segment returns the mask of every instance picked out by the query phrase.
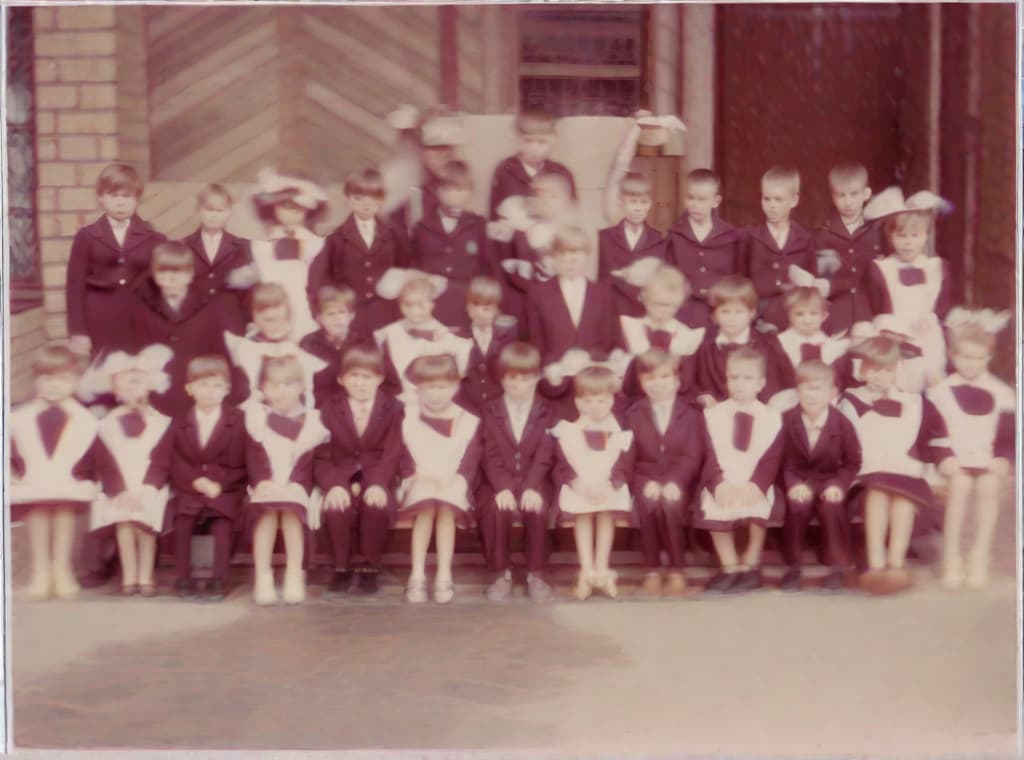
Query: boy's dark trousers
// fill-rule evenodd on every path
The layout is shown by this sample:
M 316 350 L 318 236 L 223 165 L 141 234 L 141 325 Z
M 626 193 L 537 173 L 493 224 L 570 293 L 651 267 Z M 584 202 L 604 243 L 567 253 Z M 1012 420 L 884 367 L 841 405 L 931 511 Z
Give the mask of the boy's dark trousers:
M 84 587 L 93 587 L 102 585 L 115 576 L 119 567 L 115 526 L 109 525 L 94 531 L 89 531 L 85 534 L 80 555 L 82 579 Z
M 665 550 L 668 554 L 670 567 L 674 569 L 681 569 L 683 565 L 683 531 L 680 517 L 681 503 L 674 508 L 666 507 L 662 499 L 652 500 L 646 498 L 640 495 L 635 498 L 638 513 L 639 531 L 643 555 L 648 568 L 659 568 L 661 551 Z
M 485 558 L 489 570 L 499 572 L 511 568 L 509 545 L 511 531 L 516 520 L 522 523 L 524 532 L 524 550 L 527 572 L 538 572 L 543 569 L 547 559 L 548 551 L 547 517 L 544 504 L 539 512 L 512 510 L 508 511 L 500 510 L 492 497 L 481 502 L 478 511 L 478 516 Z
M 802 554 L 805 546 L 807 527 L 813 515 L 817 515 L 820 527 L 823 553 L 826 565 L 833 568 L 847 568 L 850 560 L 850 528 L 845 499 L 835 503 L 828 502 L 819 495 L 813 495 L 809 501 L 798 501 L 787 495 L 787 512 L 782 531 L 784 560 L 792 567 L 800 567 Z
M 387 541 L 387 533 L 390 520 L 389 509 L 372 507 L 365 504 L 360 496 L 353 496 L 352 503 L 349 508 L 344 510 L 334 509 L 324 510 L 323 519 L 334 556 L 335 569 L 339 571 L 351 569 L 350 565 L 353 545 L 357 545 L 366 566 L 374 569 L 379 568 Z
M 179 514 L 174 518 L 174 542 L 176 577 L 180 580 L 188 580 L 191 576 L 191 541 L 197 525 L 200 521 L 200 515 Z M 214 547 L 213 578 L 222 581 L 226 580 L 232 553 L 234 522 L 226 517 L 213 516 L 209 518 L 210 533 L 213 537 Z

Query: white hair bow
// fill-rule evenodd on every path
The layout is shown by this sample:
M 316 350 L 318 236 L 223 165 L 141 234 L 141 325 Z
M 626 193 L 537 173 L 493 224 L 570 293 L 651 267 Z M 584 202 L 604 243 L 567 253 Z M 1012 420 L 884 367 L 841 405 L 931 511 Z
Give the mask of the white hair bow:
M 258 191 L 260 194 L 270 196 L 289 191 L 294 191 L 295 195 L 291 199 L 294 203 L 309 209 L 314 209 L 322 203 L 327 203 L 328 198 L 325 192 L 316 184 L 308 180 L 280 173 L 274 167 L 266 167 L 257 174 Z
M 815 278 L 813 275 L 797 265 L 790 265 L 788 269 L 788 275 L 790 282 L 799 287 L 814 287 L 821 293 L 822 297 L 827 299 L 830 291 L 830 285 L 829 281 L 823 278 Z
M 869 220 L 876 219 L 908 211 L 930 211 L 938 213 L 947 213 L 953 208 L 951 203 L 930 191 L 923 190 L 905 199 L 901 188 L 893 186 L 872 197 L 864 209 L 864 217 Z
M 644 287 L 655 273 L 665 262 L 657 257 L 647 256 L 636 260 L 626 267 L 611 271 L 612 275 L 620 278 L 630 285 L 636 287 Z
M 1012 319 L 1012 314 L 1008 311 L 996 311 L 988 308 L 973 310 L 961 307 L 955 307 L 949 313 L 944 323 L 947 328 L 955 328 L 967 325 L 976 325 L 988 333 L 994 335 L 1003 330 Z
M 585 368 L 590 367 L 603 367 L 609 369 L 620 379 L 624 376 L 632 358 L 628 353 L 618 348 L 614 349 L 605 361 L 594 361 L 588 351 L 578 348 L 571 348 L 565 352 L 561 359 L 547 366 L 544 371 L 544 378 L 553 385 L 560 385 L 567 377 L 573 377 Z
M 123 351 L 112 352 L 92 365 L 84 374 L 79 385 L 79 394 L 86 402 L 91 401 L 104 394 L 112 392 L 114 375 L 128 371 L 139 371 L 146 374 L 149 390 L 154 393 L 164 393 L 171 385 L 170 377 L 164 368 L 173 358 L 173 351 L 167 346 L 160 344 L 154 344 L 134 354 Z
M 376 292 L 382 298 L 389 300 L 394 300 L 398 298 L 406 284 L 415 279 L 422 278 L 429 282 L 433 290 L 433 297 L 437 298 L 447 290 L 447 279 L 440 275 L 433 275 L 414 269 L 408 269 L 392 267 L 385 271 L 377 283 Z

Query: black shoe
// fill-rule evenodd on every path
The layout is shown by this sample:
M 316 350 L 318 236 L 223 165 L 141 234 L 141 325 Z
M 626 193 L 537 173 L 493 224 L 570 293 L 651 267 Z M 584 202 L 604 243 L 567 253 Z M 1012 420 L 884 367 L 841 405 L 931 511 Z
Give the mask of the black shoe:
M 347 595 L 352 579 L 352 572 L 349 570 L 336 570 L 326 590 L 327 594 L 343 596 Z
M 358 590 L 360 594 L 369 595 L 373 595 L 379 592 L 378 573 L 375 569 L 358 573 Z
M 783 576 L 779 585 L 780 590 L 793 592 L 801 590 L 801 570 L 798 568 L 790 568 Z
M 759 568 L 755 568 L 739 573 L 735 582 L 728 590 L 733 593 L 738 593 L 755 590 L 761 588 L 762 584 L 761 573 Z
M 175 587 L 177 592 L 180 597 L 186 600 L 193 601 L 199 598 L 199 592 L 198 585 L 194 579 L 189 578 L 187 579 L 178 579 L 175 583 Z
M 224 581 L 215 577 L 207 582 L 205 590 L 205 597 L 206 601 L 217 602 L 221 601 L 226 597 Z
M 845 586 L 845 578 L 846 574 L 845 570 L 841 568 L 831 570 L 822 582 L 822 588 L 829 591 L 835 591 L 842 590 Z
M 741 573 L 734 572 L 730 573 L 723 571 L 718 571 L 708 582 L 705 587 L 705 591 L 710 592 L 719 592 L 723 593 L 729 591 L 737 581 Z

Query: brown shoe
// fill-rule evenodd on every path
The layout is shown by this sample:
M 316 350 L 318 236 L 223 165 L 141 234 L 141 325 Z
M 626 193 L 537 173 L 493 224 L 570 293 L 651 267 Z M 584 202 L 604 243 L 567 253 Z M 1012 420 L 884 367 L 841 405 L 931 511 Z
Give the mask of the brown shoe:
M 868 570 L 860 575 L 859 584 L 861 589 L 866 592 L 877 595 L 887 593 L 884 588 L 885 570 Z
M 637 592 L 638 596 L 649 598 L 660 598 L 662 594 L 662 587 L 663 583 L 661 574 L 657 572 L 647 572 Z
M 677 597 L 684 596 L 687 591 L 687 584 L 686 579 L 683 573 L 679 571 L 675 571 L 667 574 L 663 588 L 663 595 L 670 597 Z
M 912 584 L 909 572 L 905 569 L 890 569 L 885 571 L 884 579 L 883 583 L 884 593 L 891 594 L 899 593 L 905 591 L 910 588 Z

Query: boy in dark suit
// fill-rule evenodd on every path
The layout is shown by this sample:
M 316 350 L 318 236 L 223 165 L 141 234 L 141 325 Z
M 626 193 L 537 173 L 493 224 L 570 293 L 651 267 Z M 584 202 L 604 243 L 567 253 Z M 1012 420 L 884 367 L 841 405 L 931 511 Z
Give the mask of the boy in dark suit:
M 338 380 L 342 358 L 347 350 L 360 341 L 360 337 L 353 333 L 351 325 L 355 317 L 355 293 L 350 287 L 325 285 L 320 288 L 313 306 L 320 329 L 303 337 L 299 344 L 300 348 L 326 363 L 326 367 L 314 375 L 313 382 L 314 403 L 317 409 L 322 408 L 327 399 L 338 392 Z
M 502 297 L 501 283 L 491 277 L 479 276 L 470 281 L 466 296 L 465 308 L 471 326 L 460 334 L 473 340 L 466 372 L 458 400 L 479 413 L 485 405 L 501 396 L 502 388 L 496 365 L 504 348 L 517 339 L 517 326 L 513 318 L 499 314 Z
M 547 555 L 546 510 L 550 504 L 552 491 L 549 475 L 553 461 L 554 441 L 546 432 L 559 420 L 556 411 L 548 402 L 535 394 L 540 375 L 540 353 L 533 345 L 517 342 L 506 346 L 500 353 L 498 373 L 505 396 L 490 401 L 484 406 L 482 417 L 484 451 L 483 468 L 487 482 L 478 494 L 477 511 L 488 569 L 497 574 L 486 593 L 491 601 L 503 601 L 512 591 L 512 565 L 509 548 L 510 531 L 515 522 L 521 522 L 524 529 L 527 594 L 536 602 L 552 598 L 552 590 L 541 575 Z
M 783 414 L 783 428 L 785 437 L 782 473 L 787 500 L 787 511 L 783 529 L 784 554 L 789 567 L 780 584 L 782 590 L 795 591 L 800 589 L 802 555 L 807 525 L 812 515 L 818 515 L 829 571 L 823 583 L 824 588 L 834 591 L 843 587 L 846 571 L 850 563 L 849 526 L 845 502 L 847 492 L 861 465 L 861 447 L 853 424 L 830 403 L 837 397 L 834 369 L 818 359 L 800 363 L 797 369 L 797 389 L 801 403 Z

